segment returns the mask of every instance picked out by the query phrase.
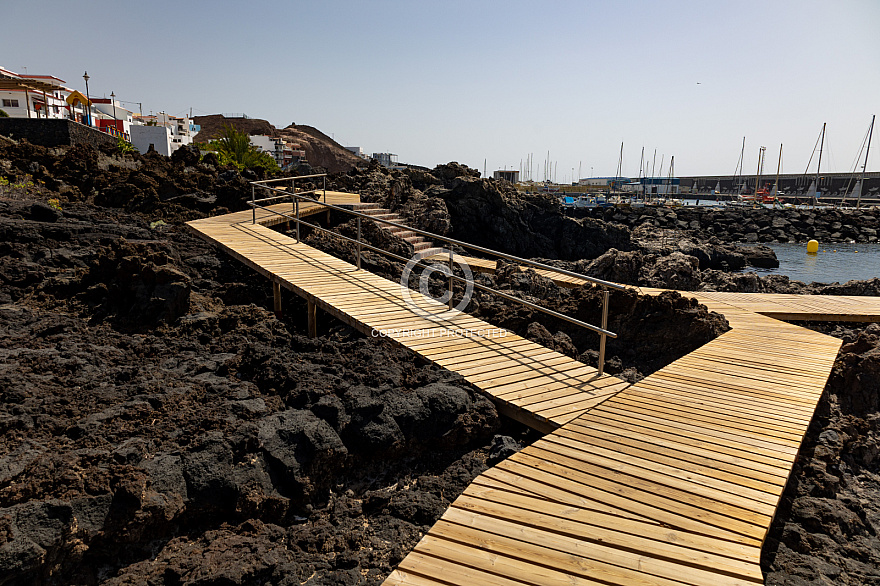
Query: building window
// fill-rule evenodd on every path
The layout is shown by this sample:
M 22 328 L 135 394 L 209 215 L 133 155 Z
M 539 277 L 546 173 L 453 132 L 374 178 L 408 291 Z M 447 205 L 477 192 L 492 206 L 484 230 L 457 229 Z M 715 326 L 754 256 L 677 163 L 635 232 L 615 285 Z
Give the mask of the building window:
M 1 104 L 5 107 L 12 107 L 16 108 L 19 107 L 19 101 L 16 99 L 3 99 Z

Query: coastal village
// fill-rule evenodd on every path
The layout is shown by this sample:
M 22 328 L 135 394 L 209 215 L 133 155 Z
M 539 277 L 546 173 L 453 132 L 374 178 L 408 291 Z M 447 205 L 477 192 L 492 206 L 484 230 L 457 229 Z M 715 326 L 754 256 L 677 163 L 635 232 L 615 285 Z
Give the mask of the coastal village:
M 789 196 L 815 199 L 820 188 L 840 203 L 782 203 L 778 187 L 769 205 L 684 205 L 682 198 L 742 199 L 749 177 L 611 176 L 556 182 L 522 180 L 521 171 L 474 169 L 453 161 L 428 168 L 403 163 L 390 151 L 368 155 L 304 124 L 280 128 L 243 114 L 180 116 L 141 111 L 140 104 L 90 94 L 87 72 L 82 93 L 55 76 L 21 74 L 0 67 L 0 542 L 0 584 L 155 584 L 328 586 L 374 584 L 393 586 L 596 584 L 851 586 L 880 582 L 880 277 L 805 282 L 785 275 L 772 245 L 852 244 L 877 246 L 880 212 L 874 205 L 846 206 L 858 175 L 866 195 L 877 195 L 878 176 L 856 173 L 790 179 Z M 279 169 L 222 160 L 206 146 L 225 125 L 247 135 L 248 148 L 271 157 Z M 753 195 L 760 195 L 759 172 L 751 178 Z
M 75 121 L 131 143 L 138 152 L 145 154 L 152 148 L 158 154 L 170 156 L 181 147 L 193 144 L 201 128 L 191 116 L 176 116 L 161 112 L 144 114 L 140 103 L 133 101 L 122 102 L 111 92 L 110 97 L 97 97 L 88 94 L 88 72 L 84 73 L 85 91 L 81 92 L 65 85 L 65 81 L 51 75 L 20 74 L 0 66 L 0 117 L 36 119 L 62 119 Z M 308 162 L 302 145 L 279 136 L 252 134 L 249 141 L 258 150 L 271 156 L 283 171 Z M 397 156 L 390 153 L 377 153 L 367 156 L 360 147 L 345 147 L 361 159 L 375 160 L 389 169 L 397 164 Z M 231 119 L 240 118 L 247 119 L 247 114 L 228 114 Z M 138 106 L 137 111 L 129 108 L 133 106 Z

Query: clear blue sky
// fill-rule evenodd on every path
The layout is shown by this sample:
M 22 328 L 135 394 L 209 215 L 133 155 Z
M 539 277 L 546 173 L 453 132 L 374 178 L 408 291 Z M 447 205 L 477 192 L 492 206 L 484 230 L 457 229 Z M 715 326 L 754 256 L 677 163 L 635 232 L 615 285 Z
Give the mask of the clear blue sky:
M 824 121 L 829 124 L 822 170 L 849 171 L 873 114 L 880 113 L 880 4 L 877 0 L 659 1 L 390 1 L 166 1 L 140 2 L 81 0 L 3 1 L 0 64 L 14 71 L 55 75 L 81 90 L 83 70 L 90 72 L 90 93 L 143 103 L 144 112 L 195 113 L 244 112 L 282 127 L 292 122 L 313 125 L 346 145 L 397 153 L 401 161 L 430 166 L 453 160 L 481 169 L 515 168 L 533 152 L 540 179 L 548 150 L 560 181 L 582 176 L 615 174 L 621 140 L 624 144 L 624 173 L 637 175 L 641 148 L 666 166 L 674 154 L 676 175 L 733 173 L 746 135 L 745 170 L 754 173 L 759 145 L 767 146 L 766 172 L 775 173 L 779 144 L 784 143 L 784 172 L 803 172 Z M 869 163 L 869 170 L 880 170 L 880 135 Z

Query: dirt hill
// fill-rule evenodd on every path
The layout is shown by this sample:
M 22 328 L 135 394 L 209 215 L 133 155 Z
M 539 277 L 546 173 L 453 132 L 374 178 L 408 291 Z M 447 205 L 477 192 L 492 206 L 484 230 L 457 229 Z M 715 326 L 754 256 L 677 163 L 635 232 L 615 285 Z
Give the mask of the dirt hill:
M 229 124 L 237 130 L 252 135 L 261 135 L 278 136 L 277 129 L 267 121 L 262 119 L 240 118 L 228 118 L 219 113 L 214 115 L 196 116 L 193 119 L 194 123 L 201 126 L 201 130 L 194 138 L 195 142 L 206 142 L 219 137 L 224 124 Z
M 292 142 L 300 144 L 305 151 L 307 160 L 312 167 L 321 167 L 330 173 L 348 172 L 358 165 L 366 165 L 365 161 L 352 153 L 323 133 L 311 126 L 299 125 L 292 125 L 280 130 L 266 120 L 246 118 L 230 118 L 217 114 L 218 115 L 196 116 L 193 121 L 201 126 L 201 131 L 195 137 L 195 142 L 206 142 L 218 137 L 224 124 L 229 124 L 237 130 L 253 135 L 265 135 L 284 138 Z

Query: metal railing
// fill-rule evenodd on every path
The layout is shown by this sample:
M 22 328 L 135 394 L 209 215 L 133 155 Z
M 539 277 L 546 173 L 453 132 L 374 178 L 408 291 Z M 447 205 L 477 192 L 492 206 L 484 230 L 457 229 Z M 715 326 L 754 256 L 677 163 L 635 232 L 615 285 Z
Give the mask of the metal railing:
M 607 330 L 610 289 L 627 290 L 625 286 L 476 245 L 349 209 L 326 202 L 326 174 L 311 175 L 250 182 L 252 186 L 253 223 L 256 223 L 256 208 L 287 218 L 296 223 L 296 241 L 300 242 L 300 224 L 357 244 L 357 268 L 361 269 L 362 250 L 366 248 L 406 263 L 413 260 L 379 248 L 362 241 L 362 218 L 422 235 L 431 239 L 505 259 L 516 263 L 573 277 L 586 281 L 602 288 L 603 292 L 601 326 L 596 326 L 475 282 L 454 274 L 453 269 L 453 254 L 450 249 L 447 264 L 449 308 L 453 308 L 453 282 L 459 281 L 486 292 L 595 332 L 600 336 L 598 363 L 598 375 L 604 374 L 606 341 L 608 337 L 617 338 L 617 334 Z M 357 218 L 357 238 L 353 239 L 318 225 L 300 219 L 299 204 L 301 199 Z M 323 177 L 323 190 L 313 189 L 299 192 L 295 191 L 295 180 Z M 293 216 L 278 210 L 272 210 L 261 203 L 290 198 L 293 204 Z M 267 183 L 291 181 L 290 191 L 268 186 Z M 257 187 L 273 192 L 277 195 L 259 199 L 255 197 Z M 412 267 L 420 265 L 429 266 L 429 259 L 419 259 Z M 305 194 L 316 194 L 323 191 L 323 199 L 309 198 Z
M 256 223 L 256 211 L 257 207 L 271 211 L 267 208 L 256 205 L 259 203 L 290 197 L 296 193 L 295 183 L 296 179 L 308 179 L 321 177 L 323 179 L 322 190 L 323 199 L 326 204 L 326 174 L 315 174 L 309 175 L 263 180 L 250 182 L 252 186 L 252 194 L 251 205 L 253 209 L 253 223 Z M 259 199 L 256 199 L 256 186 L 274 191 L 280 191 L 283 195 Z M 296 230 L 297 241 L 300 241 L 299 218 L 299 199 L 293 198 L 293 200 L 297 223 Z M 290 181 L 290 192 L 270 187 L 266 184 L 282 182 L 284 181 Z M 310 193 L 317 194 L 317 189 L 300 191 L 299 194 L 306 194 Z

